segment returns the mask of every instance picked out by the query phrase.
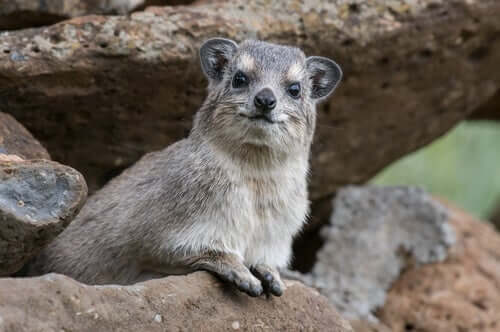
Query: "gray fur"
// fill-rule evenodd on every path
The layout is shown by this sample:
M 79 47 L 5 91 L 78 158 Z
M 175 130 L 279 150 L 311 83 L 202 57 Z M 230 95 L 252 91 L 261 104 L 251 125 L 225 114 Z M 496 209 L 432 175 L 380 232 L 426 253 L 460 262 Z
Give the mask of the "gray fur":
M 184 273 L 199 269 L 209 270 L 251 295 L 259 295 L 263 288 L 276 295 L 282 294 L 283 286 L 276 269 L 286 267 L 290 260 L 292 240 L 305 222 L 308 211 L 307 186 L 308 158 L 314 131 L 316 99 L 311 98 L 313 82 L 306 66 L 306 57 L 300 49 L 256 41 L 245 41 L 240 45 L 224 39 L 212 39 L 201 48 L 202 66 L 209 80 L 208 97 L 195 117 L 193 129 L 188 137 L 160 151 L 148 154 L 90 198 L 78 216 L 63 233 L 42 252 L 30 267 L 31 274 L 59 272 L 89 284 L 128 284 L 155 276 Z M 277 107 L 271 112 L 272 123 L 249 118 L 257 112 L 252 98 L 265 87 L 271 88 L 277 99 Z M 231 84 L 235 71 L 249 69 L 250 84 L 244 89 L 234 89 Z M 302 90 L 299 99 L 291 98 L 286 91 L 291 75 L 301 83 Z M 217 53 L 219 46 L 228 57 L 223 66 L 209 57 Z

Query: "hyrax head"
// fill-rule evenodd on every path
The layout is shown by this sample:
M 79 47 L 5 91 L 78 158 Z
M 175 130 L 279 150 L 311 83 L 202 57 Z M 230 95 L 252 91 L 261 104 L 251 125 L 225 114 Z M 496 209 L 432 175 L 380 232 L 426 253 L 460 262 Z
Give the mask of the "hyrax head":
M 315 125 L 315 106 L 317 102 L 327 97 L 335 88 L 341 79 L 342 71 L 336 63 L 329 59 L 321 57 L 306 57 L 300 49 L 293 47 L 278 45 L 260 41 L 248 40 L 238 45 L 233 41 L 221 38 L 214 38 L 205 42 L 200 50 L 202 68 L 209 81 L 209 93 L 205 107 L 197 116 L 197 125 L 204 128 L 204 133 L 213 139 L 237 148 L 243 144 L 260 145 L 283 151 L 290 151 L 296 148 L 310 145 Z

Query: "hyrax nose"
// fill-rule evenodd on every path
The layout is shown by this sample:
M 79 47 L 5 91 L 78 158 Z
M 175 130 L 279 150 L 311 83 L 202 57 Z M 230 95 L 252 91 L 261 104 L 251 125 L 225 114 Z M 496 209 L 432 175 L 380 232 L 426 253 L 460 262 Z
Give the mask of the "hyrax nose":
M 258 110 L 262 111 L 263 112 L 268 112 L 272 110 L 276 107 L 277 102 L 275 97 L 271 89 L 267 88 L 265 88 L 258 92 L 254 99 L 254 103 Z

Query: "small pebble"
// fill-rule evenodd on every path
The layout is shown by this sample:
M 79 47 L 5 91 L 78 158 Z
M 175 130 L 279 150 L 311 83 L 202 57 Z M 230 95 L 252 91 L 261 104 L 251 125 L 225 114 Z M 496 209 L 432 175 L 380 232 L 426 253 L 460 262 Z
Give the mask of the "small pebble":
M 234 321 L 231 326 L 232 326 L 233 330 L 239 330 L 240 326 L 240 323 L 238 321 Z
M 154 321 L 160 323 L 162 322 L 162 316 L 160 314 L 156 314 L 154 318 Z

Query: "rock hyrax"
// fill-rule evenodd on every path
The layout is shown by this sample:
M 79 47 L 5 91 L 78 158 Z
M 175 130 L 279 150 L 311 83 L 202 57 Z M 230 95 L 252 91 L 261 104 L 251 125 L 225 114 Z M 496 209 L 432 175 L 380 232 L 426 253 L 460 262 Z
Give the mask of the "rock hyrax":
M 188 137 L 160 151 L 148 154 L 90 198 L 77 217 L 35 260 L 29 268 L 31 274 L 58 272 L 90 284 L 128 284 L 160 276 L 186 273 L 197 270 L 207 270 L 252 296 L 259 296 L 263 291 L 279 296 L 285 290 L 277 269 L 287 267 L 290 260 L 292 239 L 302 227 L 308 214 L 307 179 L 309 154 L 315 128 L 316 104 L 327 97 L 339 83 L 343 72 L 336 63 L 324 57 L 306 57 L 300 49 L 252 40 L 244 41 L 239 45 L 229 39 L 216 38 L 205 41 L 200 50 L 201 66 L 209 82 L 207 98 L 195 116 L 193 128 Z

